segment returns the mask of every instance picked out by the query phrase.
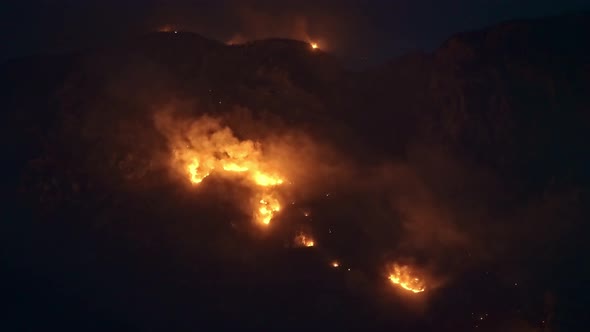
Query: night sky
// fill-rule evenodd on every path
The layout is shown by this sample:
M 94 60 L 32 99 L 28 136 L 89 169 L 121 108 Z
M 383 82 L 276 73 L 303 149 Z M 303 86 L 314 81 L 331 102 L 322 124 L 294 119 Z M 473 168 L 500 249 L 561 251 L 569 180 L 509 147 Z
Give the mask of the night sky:
M 90 1 L 11 0 L 0 3 L 1 45 L 0 60 L 26 55 L 69 50 L 87 46 L 92 47 L 110 40 L 155 30 L 167 24 L 177 29 L 195 32 L 211 38 L 227 41 L 237 36 L 242 40 L 274 37 L 301 38 L 305 36 L 320 41 L 322 48 L 345 58 L 356 60 L 361 59 L 369 63 L 378 63 L 395 56 L 415 50 L 432 50 L 454 33 L 483 27 L 506 20 L 547 16 L 568 12 L 590 9 L 590 2 L 586 0 L 455 0 L 442 1 L 438 0 L 355 1 L 351 0 L 288 1 L 196 1 L 162 0 Z

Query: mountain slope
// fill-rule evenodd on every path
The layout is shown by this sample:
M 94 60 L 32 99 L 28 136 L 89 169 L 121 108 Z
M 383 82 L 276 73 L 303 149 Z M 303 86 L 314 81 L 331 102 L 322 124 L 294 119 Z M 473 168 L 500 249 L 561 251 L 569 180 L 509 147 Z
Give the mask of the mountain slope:
M 589 252 L 585 238 L 588 195 L 590 75 L 587 40 L 590 25 L 587 14 L 507 23 L 452 37 L 433 53 L 409 54 L 364 72 L 349 72 L 331 55 L 298 41 L 274 39 L 230 46 L 190 33 L 154 33 L 111 46 L 64 55 L 32 57 L 10 61 L 0 66 L 3 148 L 8 157 L 4 164 L 4 201 L 10 207 L 2 224 L 3 261 L 8 272 L 7 292 L 15 322 L 38 316 L 27 327 L 62 326 L 73 329 L 184 330 L 207 324 L 246 326 L 259 329 L 284 329 L 287 321 L 298 321 L 293 330 L 328 322 L 335 328 L 457 331 L 473 329 L 474 313 L 495 317 L 477 326 L 492 331 L 523 325 L 533 330 L 547 317 L 554 317 L 557 329 L 584 326 L 587 267 L 576 258 Z M 261 237 L 249 230 L 248 217 L 230 198 L 246 190 L 213 178 L 202 191 L 172 177 L 164 160 L 173 154 L 153 114 L 172 109 L 190 120 L 206 114 L 225 120 L 239 140 L 272 141 L 285 134 L 295 146 L 293 164 L 310 157 L 304 137 L 321 146 L 317 166 L 300 173 L 320 173 L 322 183 L 337 183 L 313 194 L 286 207 L 276 236 Z M 450 280 L 428 294 L 427 305 L 392 293 L 379 263 L 405 256 Z M 313 223 L 307 224 L 320 244 L 315 247 L 294 249 L 286 244 L 290 223 L 312 206 Z M 49 298 L 73 310 L 77 320 L 54 309 Z M 336 164 L 347 170 L 345 182 L 337 171 L 321 173 L 320 168 Z M 546 303 L 554 295 L 559 299 L 555 316 Z M 336 270 L 329 264 L 336 256 L 343 266 Z

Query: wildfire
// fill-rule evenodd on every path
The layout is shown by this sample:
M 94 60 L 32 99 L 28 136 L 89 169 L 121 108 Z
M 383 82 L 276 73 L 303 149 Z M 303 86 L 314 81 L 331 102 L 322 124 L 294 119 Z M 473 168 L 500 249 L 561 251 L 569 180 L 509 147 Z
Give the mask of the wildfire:
M 277 212 L 279 212 L 281 208 L 280 204 L 277 198 L 272 195 L 267 193 L 262 195 L 262 197 L 259 201 L 259 205 L 257 213 L 255 214 L 255 218 L 258 222 L 263 224 L 268 225 Z
M 409 266 L 403 265 L 393 264 L 393 268 L 389 275 L 388 279 L 393 283 L 407 290 L 412 292 L 417 293 L 425 291 L 425 285 L 424 281 L 420 278 L 416 276 Z
M 253 217 L 259 224 L 268 225 L 282 207 L 275 188 L 285 183 L 285 179 L 264 158 L 260 143 L 249 140 L 240 140 L 235 137 L 231 129 L 222 125 L 218 119 L 204 116 L 188 124 L 184 123 L 177 123 L 167 115 L 161 115 L 158 119 L 158 123 L 169 131 L 167 135 L 169 139 L 173 153 L 173 166 L 184 174 L 193 185 L 199 185 L 207 177 L 213 174 L 225 175 L 234 174 L 245 180 L 255 191 L 256 198 L 253 210 Z
M 208 165 L 204 165 L 204 167 L 201 167 L 199 160 L 195 159 L 193 159 L 193 160 L 187 167 L 188 172 L 190 176 L 190 181 L 194 184 L 198 184 L 202 182 L 204 178 L 206 178 L 210 173 L 213 169 L 210 164 Z
M 257 185 L 266 187 L 271 186 L 276 186 L 282 184 L 283 184 L 284 180 L 277 176 L 263 173 L 262 173 L 258 171 L 254 173 L 253 178 L 254 181 Z
M 225 171 L 234 172 L 246 172 L 250 169 L 249 168 L 245 166 L 241 166 L 235 163 L 229 163 L 225 165 L 224 164 L 223 168 Z
M 192 121 L 176 121 L 169 113 L 157 114 L 156 123 L 169 142 L 172 154 L 170 162 L 173 170 L 181 175 L 183 180 L 197 186 L 209 176 L 223 176 L 232 180 L 236 179 L 248 186 L 253 195 L 248 201 L 253 221 L 264 228 L 268 226 L 282 209 L 282 200 L 290 196 L 280 190 L 293 185 L 294 173 L 290 173 L 289 165 L 277 155 L 276 149 L 263 150 L 259 142 L 238 139 L 229 127 L 222 125 L 220 119 L 204 116 Z M 388 278 L 393 284 L 413 293 L 420 293 L 426 290 L 426 280 L 411 266 L 393 263 L 388 272 Z M 294 245 L 300 247 L 315 247 L 318 243 L 308 234 L 301 232 L 295 236 Z M 330 267 L 343 271 L 338 260 L 329 261 Z M 305 217 L 310 217 L 312 213 L 308 210 L 300 210 Z M 309 43 L 314 50 L 318 48 L 317 43 Z M 329 227 L 329 233 L 333 234 L 333 229 Z M 329 192 L 324 195 L 330 197 Z M 288 155 L 297 155 L 295 152 Z M 268 159 L 274 156 L 275 160 Z M 292 200 L 291 205 L 296 203 Z
M 298 233 L 298 235 L 296 236 L 294 241 L 296 246 L 301 247 L 313 247 L 315 244 L 314 240 L 309 236 L 303 233 Z
M 318 43 L 314 42 L 311 42 L 310 45 L 313 50 L 314 48 L 314 50 L 319 48 L 319 47 Z

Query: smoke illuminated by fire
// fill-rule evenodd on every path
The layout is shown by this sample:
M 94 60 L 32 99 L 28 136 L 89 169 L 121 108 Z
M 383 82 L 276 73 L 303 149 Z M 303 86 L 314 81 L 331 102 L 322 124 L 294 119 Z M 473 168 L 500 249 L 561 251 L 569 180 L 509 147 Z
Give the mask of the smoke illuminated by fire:
M 283 208 L 283 200 L 289 198 L 295 190 L 307 189 L 307 184 L 316 182 L 321 177 L 317 174 L 334 174 L 332 167 L 329 173 L 322 169 L 317 155 L 319 146 L 316 142 L 312 153 L 303 154 L 307 159 L 302 159 L 302 140 L 293 141 L 285 138 L 275 136 L 259 141 L 238 138 L 228 126 L 223 124 L 221 119 L 205 115 L 197 118 L 182 119 L 174 118 L 170 112 L 162 112 L 156 115 L 156 125 L 167 138 L 171 154 L 169 162 L 174 173 L 193 186 L 202 186 L 208 177 L 224 178 L 243 185 L 250 189 L 251 196 L 247 199 L 239 198 L 241 202 L 245 202 L 254 222 L 264 228 L 269 227 Z M 407 265 L 393 264 L 388 271 L 388 279 L 394 284 L 408 291 L 415 293 L 425 292 L 426 286 L 425 280 L 415 268 Z M 295 247 L 317 247 L 316 241 L 306 232 L 299 232 L 293 241 Z M 330 262 L 330 266 L 337 269 L 341 267 L 340 261 L 335 260 Z M 310 217 L 310 211 L 304 208 L 302 212 L 305 217 Z M 310 173 L 315 176 L 306 179 Z M 329 193 L 321 196 L 330 197 Z M 298 185 L 294 187 L 295 179 Z M 312 168 L 316 172 L 309 172 Z
M 190 176 L 190 181 L 194 184 L 198 184 L 202 182 L 204 178 L 208 176 L 210 173 L 212 169 L 211 165 L 207 165 L 203 167 L 201 167 L 201 165 L 198 159 L 194 159 L 188 166 L 187 169 Z
M 308 235 L 305 234 L 305 233 L 299 232 L 295 238 L 294 243 L 295 241 L 295 246 L 302 247 L 313 247 L 315 244 L 314 240 Z
M 222 125 L 220 120 L 211 117 L 205 116 L 191 122 L 176 122 L 168 115 L 160 114 L 157 118 L 157 122 L 166 129 L 172 150 L 172 165 L 194 185 L 199 185 L 204 179 L 213 174 L 217 174 L 221 176 L 233 176 L 245 181 L 257 193 L 252 215 L 255 221 L 263 225 L 268 225 L 280 210 L 281 206 L 276 188 L 285 183 L 284 179 L 275 168 L 264 158 L 261 144 L 250 140 L 240 140 L 236 138 L 230 128 Z
M 425 284 L 423 279 L 419 278 L 411 268 L 407 265 L 403 265 L 393 264 L 392 269 L 390 272 L 388 279 L 394 284 L 398 285 L 404 289 L 412 292 L 417 293 L 425 291 Z
M 259 206 L 257 211 L 255 214 L 255 218 L 258 222 L 263 224 L 268 225 L 273 218 L 280 209 L 281 208 L 280 203 L 277 198 L 270 193 L 263 193 L 259 201 Z

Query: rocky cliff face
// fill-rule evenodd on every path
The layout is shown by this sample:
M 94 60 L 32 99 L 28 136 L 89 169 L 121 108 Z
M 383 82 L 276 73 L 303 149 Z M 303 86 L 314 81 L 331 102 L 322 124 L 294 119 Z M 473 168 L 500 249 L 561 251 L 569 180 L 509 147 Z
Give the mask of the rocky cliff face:
M 579 39 L 590 34 L 590 28 L 584 16 L 577 15 L 546 20 L 509 22 L 483 30 L 461 34 L 451 38 L 432 54 L 409 55 L 374 70 L 367 75 L 363 100 L 367 100 L 376 112 L 368 112 L 382 121 L 366 120 L 374 125 L 389 119 L 393 128 L 400 122 L 401 130 L 389 130 L 390 136 L 382 139 L 389 142 L 401 140 L 404 144 L 413 139 L 441 142 L 462 154 L 505 173 L 541 186 L 551 179 L 575 176 L 584 176 L 587 162 L 582 142 L 587 131 L 588 110 L 590 106 L 589 90 L 589 64 L 590 49 Z M 405 131 L 406 135 L 400 137 L 395 134 Z M 380 131 L 387 131 L 385 126 Z

